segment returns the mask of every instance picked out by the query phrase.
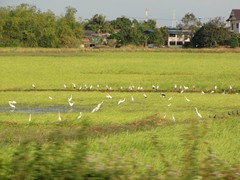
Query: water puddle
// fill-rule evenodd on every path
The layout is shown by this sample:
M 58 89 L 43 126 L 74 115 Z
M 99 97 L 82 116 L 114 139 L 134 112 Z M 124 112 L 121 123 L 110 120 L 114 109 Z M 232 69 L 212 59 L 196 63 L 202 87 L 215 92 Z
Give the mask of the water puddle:
M 60 112 L 65 113 L 66 113 L 70 112 L 91 111 L 87 109 L 86 108 L 74 107 L 71 108 L 66 106 L 58 106 L 40 107 L 18 107 L 14 109 L 8 106 L 0 106 L 0 114 L 1 112 L 5 113 L 10 112 L 15 113 L 32 114 L 47 114 Z

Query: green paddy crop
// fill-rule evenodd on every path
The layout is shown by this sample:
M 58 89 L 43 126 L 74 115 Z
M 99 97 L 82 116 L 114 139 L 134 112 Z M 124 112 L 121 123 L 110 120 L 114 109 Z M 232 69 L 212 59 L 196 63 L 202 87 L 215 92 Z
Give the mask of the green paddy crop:
M 240 90 L 239 80 L 240 74 L 239 69 L 240 62 L 237 53 L 193 53 L 139 52 L 135 53 L 125 52 L 84 52 L 73 54 L 0 54 L 0 79 L 0 138 L 1 150 L 0 166 L 14 170 L 19 168 L 12 165 L 25 163 L 19 157 L 26 158 L 26 169 L 36 162 L 43 163 L 39 158 L 48 162 L 49 171 L 42 169 L 46 173 L 57 173 L 55 170 L 72 168 L 83 177 L 95 172 L 96 177 L 104 174 L 108 177 L 124 175 L 132 174 L 137 179 L 144 177 L 158 177 L 159 173 L 167 179 L 174 176 L 181 179 L 192 173 L 192 177 L 203 177 L 210 170 L 207 166 L 209 162 L 213 163 L 219 173 L 239 163 L 240 156 L 239 133 L 240 98 L 238 94 Z M 85 158 L 84 165 L 87 175 L 77 170 L 77 163 L 76 158 Z M 15 174 L 3 169 L 0 173 L 0 177 L 11 177 L 3 174 Z M 16 108 L 10 108 L 8 101 L 17 101 Z M 92 113 L 93 109 L 103 101 L 99 111 Z M 196 113 L 195 108 L 196 106 L 203 118 L 199 118 Z M 69 101 L 70 96 L 74 105 L 69 107 Z M 125 99 L 124 103 L 118 105 L 118 100 Z M 221 169 L 216 165 L 220 162 L 224 164 Z M 77 150 L 80 144 L 86 149 Z M 55 157 L 57 162 L 57 167 L 53 166 Z M 109 93 L 113 99 L 105 98 Z M 53 150 L 57 152 L 59 156 L 54 156 Z M 142 86 L 143 90 L 137 90 L 138 86 Z M 82 111 L 81 120 L 77 118 Z M 60 112 L 61 121 L 57 118 Z M 160 96 L 163 91 L 165 97 Z M 72 88 L 75 83 L 77 88 Z M 184 90 L 184 85 L 189 88 Z M 30 113 L 32 118 L 29 123 Z M 33 89 L 32 84 L 37 85 Z

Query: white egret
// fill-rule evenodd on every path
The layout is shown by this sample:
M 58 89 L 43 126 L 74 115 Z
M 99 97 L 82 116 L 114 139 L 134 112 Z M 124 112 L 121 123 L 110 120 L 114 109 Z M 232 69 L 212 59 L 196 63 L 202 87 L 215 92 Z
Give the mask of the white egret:
M 125 101 L 125 99 L 125 98 L 118 101 L 118 105 L 124 103 Z
M 157 91 L 159 89 L 159 85 L 157 85 L 156 88 Z
M 73 107 L 74 103 L 75 102 L 70 102 L 69 100 L 68 104 L 69 102 L 70 107 Z
M 200 92 L 203 94 L 205 94 L 205 92 L 203 91 Z
M 9 101 L 9 106 L 15 109 L 17 107 L 13 104 L 16 104 L 16 101 Z
M 172 115 L 172 119 L 175 123 L 175 118 L 173 113 Z
M 132 102 L 134 102 L 134 97 L 132 95 L 131 98 Z
M 82 86 L 80 86 L 79 89 L 80 91 L 82 88 Z
M 67 87 L 65 83 L 63 86 L 66 90 Z
M 180 93 L 183 93 L 184 91 L 185 90 L 181 90 Z
M 143 94 L 144 98 L 147 98 L 147 95 L 145 93 Z
M 51 100 L 54 99 L 50 96 L 48 97 L 50 101 Z
M 112 99 L 112 96 L 108 94 L 107 93 L 106 98 L 111 99 Z
M 78 117 L 76 118 L 79 119 L 82 117 L 82 112 L 80 112 Z
M 59 111 L 58 114 L 58 121 L 61 122 L 61 116 Z
M 92 85 L 90 85 L 89 89 L 91 90 L 92 89 Z
M 217 86 L 215 84 L 214 88 L 215 92 L 217 90 Z
M 185 98 L 187 102 L 190 102 L 190 98 L 189 100 L 185 95 L 184 99 Z
M 98 83 L 96 87 L 99 88 L 99 84 Z
M 76 84 L 74 83 L 72 83 L 74 90 L 76 88 Z
M 29 117 L 28 121 L 31 122 L 32 118 L 30 113 L 29 115 Z
M 123 90 L 123 87 L 121 85 L 120 90 Z
M 104 101 L 103 101 L 97 105 L 92 111 L 92 113 L 95 112 L 97 112 L 100 108 Z
M 210 94 L 214 94 L 215 92 L 213 89 L 210 93 Z
M 72 101 L 72 95 L 68 98 L 68 102 Z
M 189 88 L 190 87 L 184 86 L 183 85 L 184 90 L 188 90 Z
M 155 89 L 155 85 L 152 85 L 152 89 Z
M 32 88 L 36 88 L 35 84 L 32 84 Z
M 172 106 L 171 105 L 171 104 L 172 103 L 168 104 L 168 107 Z
M 172 99 L 172 97 L 168 98 L 168 101 L 171 101 Z
M 196 112 L 198 117 L 201 118 L 202 118 L 202 115 L 199 113 L 197 108 L 195 107 Z
M 177 88 L 177 84 L 175 84 L 174 87 L 175 91 Z

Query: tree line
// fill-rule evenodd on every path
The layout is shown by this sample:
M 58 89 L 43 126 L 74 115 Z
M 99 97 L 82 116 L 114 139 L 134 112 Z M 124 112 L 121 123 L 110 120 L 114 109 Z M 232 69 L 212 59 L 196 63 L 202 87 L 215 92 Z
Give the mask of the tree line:
M 75 17 L 77 10 L 72 7 L 66 7 L 64 16 L 56 16 L 52 11 L 42 12 L 35 6 L 31 6 L 28 4 L 22 4 L 18 6 L 0 7 L 0 47 L 44 47 L 49 48 L 74 47 L 78 47 L 82 44 L 83 32 L 86 30 L 90 30 L 96 33 L 110 33 L 109 41 L 122 45 L 132 44 L 138 46 L 143 46 L 149 44 L 154 44 L 154 46 L 159 47 L 165 45 L 168 35 L 167 27 L 158 28 L 155 20 L 150 19 L 147 21 L 139 21 L 135 19 L 131 20 L 125 17 L 119 17 L 114 20 L 108 21 L 104 15 L 98 14 L 87 20 L 82 20 Z M 187 13 L 176 27 L 179 29 L 186 29 L 191 31 L 191 47 L 212 47 L 222 45 L 233 45 L 238 46 L 239 36 L 231 34 L 226 26 L 226 23 L 220 18 L 216 18 L 204 24 L 191 13 Z

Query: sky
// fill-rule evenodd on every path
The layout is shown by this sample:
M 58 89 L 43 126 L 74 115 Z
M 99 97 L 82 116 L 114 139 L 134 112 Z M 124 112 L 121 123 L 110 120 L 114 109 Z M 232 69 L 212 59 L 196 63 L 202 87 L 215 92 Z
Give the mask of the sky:
M 207 21 L 216 17 L 222 17 L 226 20 L 229 16 L 232 9 L 240 9 L 240 0 L 24 0 L 0 0 L 0 6 L 3 7 L 12 6 L 16 6 L 25 3 L 32 5 L 34 5 L 43 12 L 49 10 L 55 13 L 56 16 L 64 15 L 66 7 L 70 6 L 76 8 L 77 12 L 76 17 L 83 19 L 81 20 L 89 19 L 96 14 L 101 14 L 105 16 L 107 20 L 111 20 L 124 16 L 131 19 L 144 20 L 146 8 L 148 9 L 148 18 L 156 20 L 158 26 L 171 26 L 176 24 L 180 22 L 181 18 L 187 13 L 192 13 L 203 22 L 207 22 Z

